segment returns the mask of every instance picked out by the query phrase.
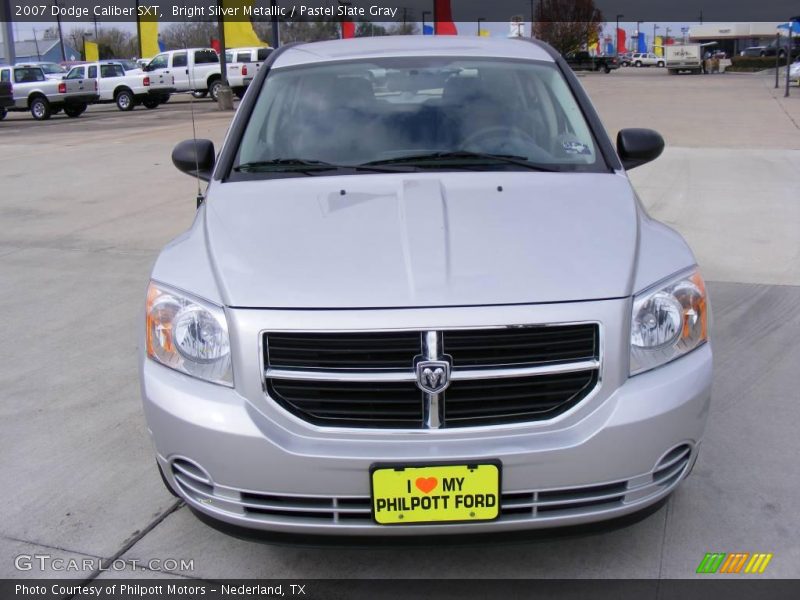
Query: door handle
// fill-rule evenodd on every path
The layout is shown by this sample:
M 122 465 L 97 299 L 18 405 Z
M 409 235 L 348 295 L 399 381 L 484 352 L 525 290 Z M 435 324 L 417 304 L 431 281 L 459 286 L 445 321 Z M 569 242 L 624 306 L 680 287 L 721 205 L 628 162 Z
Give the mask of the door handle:
M 167 70 L 165 70 L 164 73 L 167 74 L 170 72 Z
M 189 72 L 188 67 L 185 71 L 185 75 L 186 73 L 188 76 Z

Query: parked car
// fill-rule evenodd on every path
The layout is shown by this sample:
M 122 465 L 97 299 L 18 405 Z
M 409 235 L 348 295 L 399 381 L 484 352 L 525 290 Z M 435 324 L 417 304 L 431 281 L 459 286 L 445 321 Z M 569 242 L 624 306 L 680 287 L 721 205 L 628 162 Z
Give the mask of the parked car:
M 779 40 L 774 40 L 766 45 L 759 45 L 746 48 L 740 55 L 744 56 L 775 57 L 777 55 L 782 58 L 786 55 L 787 39 L 783 38 Z M 793 45 L 792 56 L 800 54 L 800 37 L 792 37 L 792 47 Z
M 137 61 L 125 59 L 114 59 L 112 60 L 104 60 L 99 62 L 108 63 L 116 63 L 121 64 L 126 73 L 144 73 L 141 67 Z
M 0 120 L 3 120 L 7 114 L 7 109 L 14 105 L 13 91 L 11 81 L 0 81 Z
M 651 66 L 664 67 L 665 65 L 665 59 L 653 53 L 633 53 L 629 60 L 629 64 L 635 67 L 647 67 Z
M 584 524 L 653 509 L 689 474 L 698 454 L 709 409 L 712 369 L 708 299 L 694 256 L 679 233 L 647 216 L 625 172 L 660 156 L 665 142 L 651 129 L 623 129 L 615 149 L 578 80 L 555 50 L 543 43 L 478 37 L 400 36 L 287 45 L 275 51 L 252 83 L 260 93 L 245 96 L 218 156 L 211 141 L 190 139 L 175 146 L 171 159 L 180 170 L 209 183 L 191 228 L 161 250 L 152 271 L 141 326 L 140 377 L 145 416 L 165 485 L 207 521 L 223 528 L 357 536 L 409 536 L 496 532 Z M 381 64 L 407 83 L 398 92 L 376 91 L 368 74 Z M 439 89 L 427 87 L 445 68 L 454 71 Z
M 633 53 L 628 52 L 623 54 L 619 55 L 619 61 L 620 65 L 625 67 L 630 66 Z
M 67 71 L 67 69 L 57 63 L 34 61 L 35 62 L 22 63 L 18 63 L 19 66 L 25 66 L 27 65 L 40 67 L 48 79 L 62 80 Z
M 227 71 L 226 69 L 228 83 L 235 95 L 241 99 L 258 70 L 267 59 L 273 50 L 271 47 L 251 47 L 249 48 L 236 48 L 227 50 L 226 53 Z
M 164 85 L 169 85 L 170 77 L 173 81 L 172 84 L 178 92 L 206 92 L 216 101 L 221 85 L 221 73 L 218 54 L 211 48 L 189 48 L 191 49 L 169 51 L 156 55 L 143 70 L 151 75 L 153 84 Z
M 132 111 L 136 105 L 143 105 L 149 109 L 154 109 L 174 92 L 176 88 L 166 85 L 151 85 L 151 76 L 142 73 L 132 72 L 126 72 L 121 64 L 117 62 L 102 61 L 73 67 L 65 78 L 67 80 L 88 78 L 98 78 L 99 103 L 115 103 L 121 111 Z
M 791 81 L 800 85 L 800 58 L 796 62 L 790 65 L 790 81 Z
M 609 73 L 613 70 L 619 68 L 619 63 L 617 57 L 612 55 L 608 56 L 602 55 L 598 56 L 594 56 L 585 51 L 578 51 L 565 54 L 564 57 L 568 65 L 575 71 L 603 71 Z
M 30 111 L 35 120 L 45 120 L 63 109 L 66 115 L 73 118 L 81 115 L 90 103 L 95 102 L 99 97 L 97 92 L 98 86 L 97 79 L 89 78 L 57 81 L 46 77 L 41 67 L 26 65 L 0 67 L 0 81 L 12 83 L 14 104 L 6 109 L 10 111 Z

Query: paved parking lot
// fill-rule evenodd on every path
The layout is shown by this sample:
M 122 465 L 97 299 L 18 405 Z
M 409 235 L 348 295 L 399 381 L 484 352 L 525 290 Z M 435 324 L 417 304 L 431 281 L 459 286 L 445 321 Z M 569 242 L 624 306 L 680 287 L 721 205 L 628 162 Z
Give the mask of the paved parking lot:
M 766 577 L 800 577 L 800 526 L 797 515 L 800 396 L 796 383 L 800 344 L 800 89 L 785 100 L 766 75 L 668 76 L 662 71 L 629 69 L 581 78 L 611 133 L 624 126 L 654 127 L 664 134 L 669 147 L 661 159 L 631 173 L 647 210 L 683 233 L 693 246 L 709 284 L 714 315 L 715 363 L 714 398 L 705 442 L 695 471 L 660 511 L 631 527 L 600 535 L 526 543 L 402 548 L 299 548 L 240 541 L 210 530 L 164 490 L 157 474 L 141 411 L 136 370 L 136 331 L 149 269 L 159 248 L 189 225 L 194 215 L 195 183 L 170 165 L 171 146 L 192 135 L 188 101 L 177 98 L 161 108 L 121 114 L 113 107 L 92 107 L 79 120 L 58 116 L 42 124 L 21 113 L 0 123 L 0 325 L 4 342 L 0 348 L 0 486 L 5 491 L 0 513 L 0 577 L 41 576 L 40 571 L 16 572 L 12 559 L 18 554 L 42 553 L 63 558 L 193 559 L 193 566 L 175 577 L 666 577 L 690 577 L 706 551 L 773 552 Z M 198 136 L 221 142 L 230 118 L 207 101 L 196 102 Z M 124 576 L 154 576 L 152 572 L 126 572 Z

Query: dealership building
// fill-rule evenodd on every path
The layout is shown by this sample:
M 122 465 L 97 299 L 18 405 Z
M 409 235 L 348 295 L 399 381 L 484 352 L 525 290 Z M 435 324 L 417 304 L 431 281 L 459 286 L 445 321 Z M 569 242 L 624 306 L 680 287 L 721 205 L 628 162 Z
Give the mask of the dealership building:
M 717 48 L 726 52 L 729 56 L 737 55 L 748 47 L 757 46 L 764 46 L 774 41 L 777 33 L 787 31 L 778 29 L 779 22 L 760 22 L 758 23 L 714 23 L 694 25 L 689 28 L 688 37 L 690 42 L 717 42 Z

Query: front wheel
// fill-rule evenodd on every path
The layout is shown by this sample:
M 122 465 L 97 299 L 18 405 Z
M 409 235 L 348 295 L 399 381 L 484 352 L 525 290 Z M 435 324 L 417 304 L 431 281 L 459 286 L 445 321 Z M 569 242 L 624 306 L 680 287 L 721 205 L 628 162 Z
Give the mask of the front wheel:
M 142 99 L 142 104 L 148 109 L 154 109 L 158 107 L 159 105 L 159 100 L 152 98 L 147 98 L 143 100 Z
M 659 61 L 657 64 L 657 67 L 662 68 L 666 65 L 665 64 L 663 61 Z
M 123 90 L 118 92 L 115 99 L 117 107 L 121 111 L 128 111 L 133 110 L 135 104 L 133 94 L 127 90 Z
M 208 94 L 208 90 L 196 90 L 191 92 L 191 93 L 194 98 L 201 99 L 206 98 Z
M 222 88 L 222 82 L 218 79 L 214 79 L 209 85 L 208 93 L 211 99 L 216 102 L 218 100 L 218 96 Z
M 83 104 L 84 105 L 69 106 L 65 107 L 64 111 L 67 116 L 71 118 L 76 118 L 83 114 L 87 108 L 87 105 Z
M 36 97 L 30 104 L 30 111 L 34 119 L 40 121 L 46 120 L 50 118 L 52 111 L 50 104 L 45 97 Z

